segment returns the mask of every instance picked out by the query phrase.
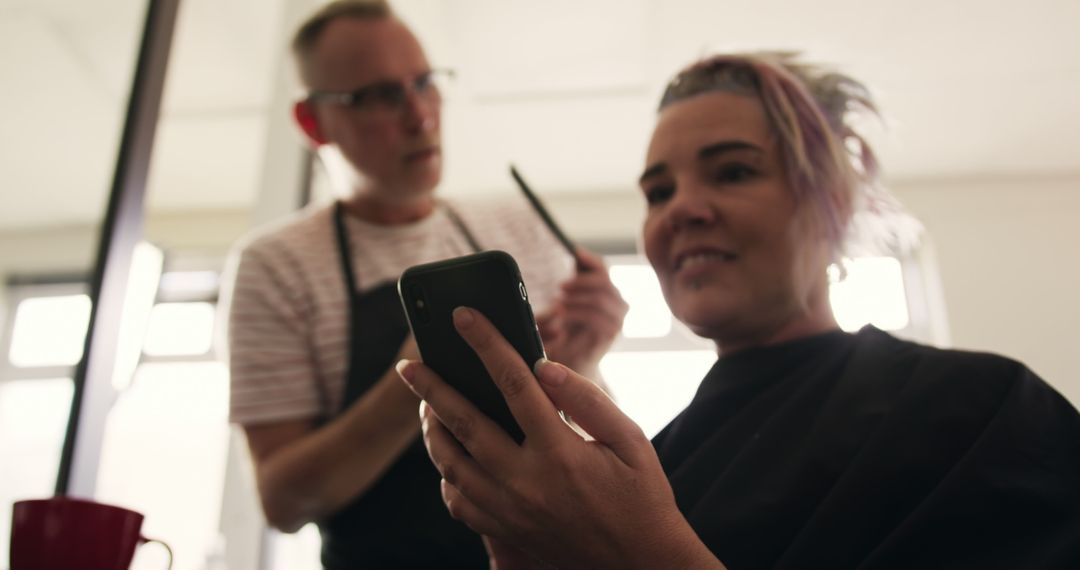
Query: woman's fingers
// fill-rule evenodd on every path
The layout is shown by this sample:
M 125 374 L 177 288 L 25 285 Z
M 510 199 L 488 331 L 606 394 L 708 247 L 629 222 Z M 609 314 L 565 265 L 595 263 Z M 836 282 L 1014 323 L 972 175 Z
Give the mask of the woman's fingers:
M 417 361 L 400 361 L 397 367 L 398 374 L 422 401 L 421 408 L 427 407 L 431 410 L 421 418 L 426 441 L 430 439 L 429 432 L 437 433 L 439 427 L 448 430 L 455 440 L 468 451 L 470 455 L 489 469 L 505 460 L 517 446 L 509 435 L 463 396 L 447 384 L 431 369 Z M 441 446 L 437 457 L 435 449 L 429 448 L 433 460 L 441 470 L 440 461 L 445 461 L 454 446 Z M 435 426 L 428 417 L 433 413 L 438 419 L 439 426 Z
M 638 425 L 623 413 L 619 409 L 603 391 L 592 382 L 560 364 L 541 359 L 536 366 L 536 374 L 545 393 L 556 406 L 570 416 L 581 428 L 598 442 L 608 447 L 627 465 L 638 466 L 642 460 L 648 460 L 649 453 L 642 456 L 643 450 L 653 451 L 651 445 Z M 651 459 L 655 462 L 655 452 Z
M 433 464 L 445 480 L 468 497 L 470 501 L 486 509 L 497 508 L 501 496 L 498 490 L 499 484 L 474 458 L 464 451 L 461 445 L 437 417 L 431 407 L 421 403 L 421 418 L 424 441 Z
M 499 482 L 492 478 L 462 447 L 437 417 L 433 408 L 422 400 L 420 410 L 423 438 L 430 457 L 442 477 L 440 488 L 444 504 L 453 518 L 461 521 L 477 533 L 499 536 L 504 531 L 488 510 L 500 508 L 499 503 L 503 498 Z
M 502 534 L 502 528 L 495 519 L 477 506 L 473 501 L 444 478 L 440 483 L 440 488 L 443 501 L 452 517 L 462 522 L 478 534 L 496 536 Z
M 512 413 L 528 439 L 535 441 L 558 441 L 577 436 L 562 420 L 557 410 L 537 383 L 530 365 L 525 363 L 516 351 L 483 315 L 471 308 L 461 307 L 454 310 L 454 323 L 457 330 L 478 356 L 503 395 Z M 440 413 L 440 419 L 446 420 Z

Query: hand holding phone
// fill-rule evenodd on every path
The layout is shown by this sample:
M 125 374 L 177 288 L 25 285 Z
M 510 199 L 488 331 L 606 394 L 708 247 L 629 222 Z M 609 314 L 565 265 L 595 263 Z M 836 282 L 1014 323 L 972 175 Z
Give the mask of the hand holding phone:
M 545 355 L 528 300 L 528 294 L 516 263 L 510 255 L 501 251 L 489 251 L 411 267 L 405 271 L 398 282 L 399 295 L 423 362 L 503 428 L 519 443 L 524 436 L 497 387 L 481 361 L 455 330 L 452 319 L 453 310 L 460 306 L 470 307 L 483 313 L 515 349 L 529 367 Z

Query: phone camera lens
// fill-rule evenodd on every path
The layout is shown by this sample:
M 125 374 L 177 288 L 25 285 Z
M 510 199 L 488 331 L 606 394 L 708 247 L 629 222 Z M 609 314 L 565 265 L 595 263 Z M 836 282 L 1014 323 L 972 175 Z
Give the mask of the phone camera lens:
M 413 300 L 414 313 L 418 324 L 428 324 L 431 320 L 428 303 L 426 297 L 422 288 L 418 286 L 411 287 L 410 295 Z

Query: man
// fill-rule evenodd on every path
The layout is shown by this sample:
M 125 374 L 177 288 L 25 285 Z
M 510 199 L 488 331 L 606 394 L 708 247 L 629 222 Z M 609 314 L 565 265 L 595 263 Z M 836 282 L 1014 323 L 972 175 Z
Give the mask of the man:
M 400 359 L 418 357 L 395 291 L 396 279 L 407 266 L 485 249 L 503 249 L 518 258 L 551 355 L 591 374 L 620 329 L 626 306 L 611 283 L 601 259 L 585 251 L 577 252 L 575 274 L 570 260 L 528 209 L 486 205 L 460 209 L 433 196 L 442 173 L 438 77 L 416 38 L 382 0 L 333 2 L 312 16 L 297 32 L 292 46 L 308 96 L 295 105 L 295 120 L 314 145 L 335 147 L 355 172 L 357 181 L 350 194 L 332 205 L 308 209 L 281 226 L 251 239 L 240 251 L 230 311 L 231 417 L 245 429 L 254 460 L 263 509 L 270 524 L 289 533 L 315 520 L 323 535 L 323 564 L 328 568 L 427 566 L 487 567 L 480 538 L 446 514 L 439 495 L 439 475 L 431 466 L 419 437 L 418 400 L 398 380 L 391 366 Z

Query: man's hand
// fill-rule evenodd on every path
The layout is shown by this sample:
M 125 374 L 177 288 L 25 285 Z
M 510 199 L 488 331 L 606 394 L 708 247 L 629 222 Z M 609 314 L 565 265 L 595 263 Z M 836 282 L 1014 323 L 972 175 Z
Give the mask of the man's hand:
M 536 321 L 549 358 L 565 364 L 583 375 L 596 376 L 600 359 L 604 356 L 620 332 L 628 307 L 611 280 L 607 269 L 601 258 L 580 247 L 577 253 L 577 270 L 574 276 L 561 285 L 561 294 L 551 308 L 536 317 Z

